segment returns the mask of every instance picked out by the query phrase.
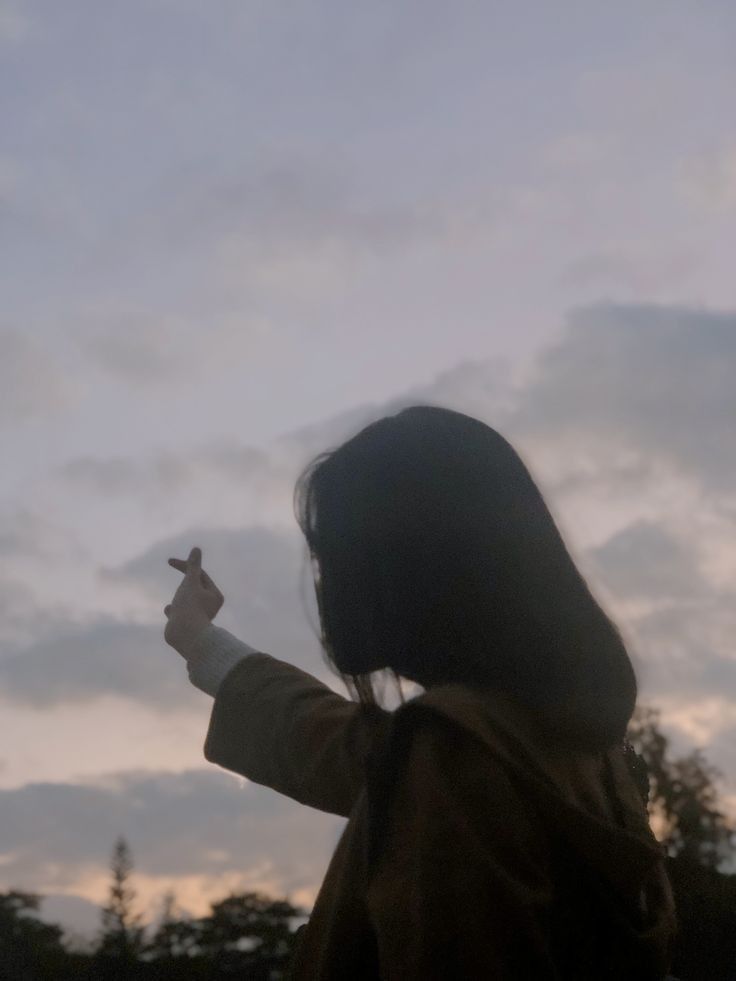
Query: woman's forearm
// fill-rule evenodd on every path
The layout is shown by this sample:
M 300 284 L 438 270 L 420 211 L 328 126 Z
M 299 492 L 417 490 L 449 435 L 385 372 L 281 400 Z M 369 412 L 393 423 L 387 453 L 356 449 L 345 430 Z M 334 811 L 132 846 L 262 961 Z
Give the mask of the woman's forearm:
M 373 745 L 384 736 L 392 714 L 376 706 L 362 706 L 341 696 L 301 669 L 243 644 L 222 628 L 210 626 L 195 650 L 194 662 L 204 648 L 215 654 L 211 663 L 218 662 L 213 676 L 221 675 L 205 744 L 205 758 L 314 808 L 347 817 L 364 783 L 364 762 Z M 198 668 L 190 663 L 190 675 L 194 682 L 209 670 L 201 660 Z

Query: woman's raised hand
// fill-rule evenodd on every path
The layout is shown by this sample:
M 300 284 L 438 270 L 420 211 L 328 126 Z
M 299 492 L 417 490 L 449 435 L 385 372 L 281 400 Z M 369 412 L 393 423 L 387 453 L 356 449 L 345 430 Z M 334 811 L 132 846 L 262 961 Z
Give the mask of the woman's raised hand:
M 169 558 L 168 565 L 184 573 L 184 577 L 176 591 L 172 600 L 163 610 L 168 620 L 163 634 L 166 642 L 186 657 L 191 646 L 199 633 L 212 620 L 224 603 L 224 596 L 210 577 L 201 567 L 202 553 L 200 548 L 193 547 L 187 560 Z

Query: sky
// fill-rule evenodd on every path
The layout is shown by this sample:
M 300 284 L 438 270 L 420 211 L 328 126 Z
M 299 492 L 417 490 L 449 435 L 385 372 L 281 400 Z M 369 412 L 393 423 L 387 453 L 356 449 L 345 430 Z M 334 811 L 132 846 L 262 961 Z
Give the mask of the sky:
M 252 645 L 308 670 L 345 696 L 341 682 L 326 671 L 314 631 L 317 616 L 292 505 L 293 483 L 306 462 L 375 419 L 409 404 L 438 404 L 477 416 L 510 438 L 534 474 L 580 568 L 629 643 L 643 701 L 661 709 L 663 727 L 682 753 L 698 745 L 723 773 L 723 797 L 736 817 L 736 492 L 736 281 L 732 267 L 736 245 L 736 7 L 727 0 L 487 2 L 288 0 L 133 0 L 121 5 L 78 0 L 0 0 L 0 814 L 0 886 L 48 894 L 47 909 L 75 931 L 93 928 L 115 836 L 124 833 L 133 850 L 140 907 L 150 917 L 167 888 L 194 914 L 231 889 L 261 888 L 309 905 L 344 823 L 207 764 L 201 753 L 212 700 L 188 684 L 184 662 L 163 640 L 163 610 L 181 578 L 165 561 L 197 544 L 227 600 L 216 621 Z

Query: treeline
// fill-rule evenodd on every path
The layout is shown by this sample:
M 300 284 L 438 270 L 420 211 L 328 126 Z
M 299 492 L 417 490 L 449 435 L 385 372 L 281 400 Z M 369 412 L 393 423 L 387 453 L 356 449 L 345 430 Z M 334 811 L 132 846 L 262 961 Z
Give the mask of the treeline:
M 208 915 L 194 919 L 177 911 L 174 895 L 166 895 L 159 921 L 145 930 L 134 910 L 134 893 L 131 883 L 133 864 L 127 843 L 121 838 L 114 847 L 108 901 L 101 911 L 100 933 L 87 950 L 74 950 L 64 943 L 62 929 L 38 920 L 40 897 L 17 891 L 0 893 L 0 981 L 135 981 L 140 978 L 167 981 L 232 978 L 272 981 L 285 977 L 297 942 L 296 929 L 307 913 L 285 901 L 254 892 L 236 893 L 212 904 Z M 679 928 L 673 974 L 683 981 L 736 981 L 736 876 L 720 870 L 733 857 L 734 827 L 719 806 L 716 782 L 719 774 L 697 749 L 685 757 L 673 759 L 667 738 L 662 734 L 656 709 L 637 709 L 629 731 L 630 740 L 646 764 L 649 780 L 649 811 L 668 854 L 668 868 L 677 903 Z
M 131 886 L 132 860 L 127 843 L 121 837 L 115 845 L 111 867 L 112 877 L 107 904 L 101 910 L 101 928 L 96 938 L 83 949 L 74 949 L 64 941 L 62 928 L 39 920 L 40 896 L 18 891 L 0 892 L 0 980 L 5 981 L 134 981 L 146 979 L 168 981 L 232 978 L 272 981 L 283 978 L 293 953 L 298 919 L 304 919 L 305 911 L 282 899 L 274 899 L 257 892 L 234 893 L 211 905 L 208 915 L 196 918 L 177 913 L 174 894 L 166 894 L 159 922 L 145 929 L 133 908 L 135 893 Z
M 659 710 L 649 707 L 638 707 L 629 729 L 629 739 L 645 761 L 649 779 L 649 816 L 658 823 L 657 835 L 666 848 L 668 872 L 675 896 L 679 926 L 672 974 L 683 981 L 736 981 L 736 875 L 720 871 L 726 865 L 734 866 L 735 829 L 732 821 L 721 808 L 717 788 L 720 772 L 707 762 L 700 748 L 679 759 L 673 757 L 668 739 L 661 731 Z

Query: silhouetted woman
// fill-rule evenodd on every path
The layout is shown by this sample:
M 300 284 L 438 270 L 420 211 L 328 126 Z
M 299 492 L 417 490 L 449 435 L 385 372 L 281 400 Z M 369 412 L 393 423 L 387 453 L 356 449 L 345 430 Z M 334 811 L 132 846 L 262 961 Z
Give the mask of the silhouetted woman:
M 638 696 L 634 671 L 620 634 L 590 593 L 528 471 L 508 441 L 479 420 L 436 406 L 414 406 L 377 421 L 311 463 L 297 481 L 294 506 L 312 556 L 324 651 L 358 701 L 345 700 L 306 672 L 250 647 L 210 622 L 224 598 L 201 566 L 201 551 L 170 563 L 187 574 L 167 610 L 166 640 L 186 657 L 192 682 L 216 697 L 204 751 L 207 759 L 312 807 L 349 818 L 293 960 L 292 978 L 421 981 L 464 979 L 661 981 L 670 965 L 676 918 L 661 847 L 650 830 L 642 793 L 629 769 L 625 733 Z M 376 704 L 370 674 L 387 669 L 425 689 L 390 713 Z

